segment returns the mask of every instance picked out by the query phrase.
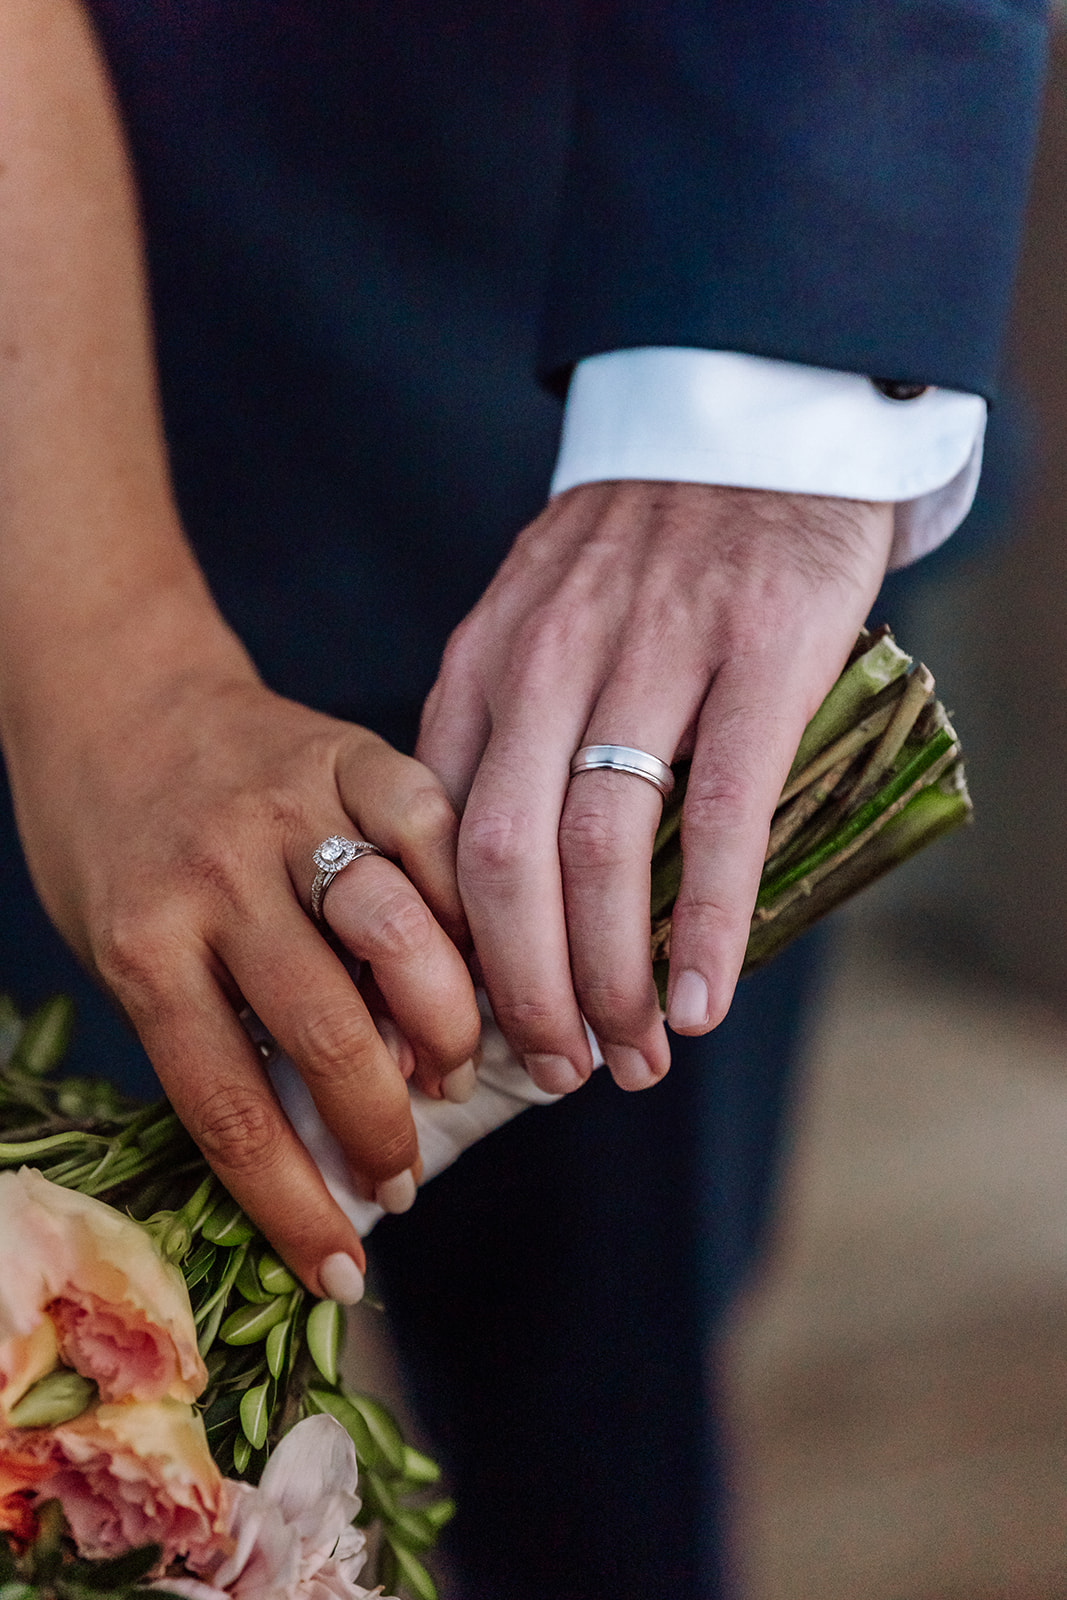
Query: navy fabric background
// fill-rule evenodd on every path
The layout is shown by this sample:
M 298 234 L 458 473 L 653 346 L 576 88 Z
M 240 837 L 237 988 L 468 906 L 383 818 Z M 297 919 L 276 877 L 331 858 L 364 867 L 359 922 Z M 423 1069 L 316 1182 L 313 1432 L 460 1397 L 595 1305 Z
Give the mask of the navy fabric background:
M 518 530 L 543 504 L 555 449 L 560 403 L 537 381 L 600 349 L 644 343 L 707 344 L 985 390 L 992 385 L 1040 79 L 1043 9 L 1032 0 L 788 0 L 566 5 L 565 0 L 388 3 L 384 0 L 91 0 L 130 136 L 144 208 L 168 438 L 182 513 L 218 599 L 274 688 L 409 742 L 448 633 L 478 596 Z M 531 1113 L 485 1143 L 374 1236 L 375 1259 L 423 1409 L 448 1453 L 464 1508 L 452 1544 L 474 1600 L 711 1600 L 722 1593 L 718 1453 L 705 1379 L 706 1338 L 752 1252 L 766 1208 L 809 952 L 800 948 L 743 987 L 729 1021 L 710 1042 L 684 1042 L 668 1080 L 647 1096 L 622 1096 L 604 1076 L 550 1115 Z M 78 975 L 33 903 L 9 817 L 0 821 L 0 977 L 26 1003 L 55 986 L 78 989 L 82 1011 L 77 1063 L 149 1087 L 140 1049 Z

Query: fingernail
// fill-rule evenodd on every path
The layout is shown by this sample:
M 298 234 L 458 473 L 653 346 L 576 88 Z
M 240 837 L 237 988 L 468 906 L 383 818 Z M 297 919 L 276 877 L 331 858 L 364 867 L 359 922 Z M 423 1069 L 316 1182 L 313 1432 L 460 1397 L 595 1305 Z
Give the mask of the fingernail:
M 680 974 L 672 990 L 668 1011 L 668 1022 L 673 1029 L 680 1032 L 697 1031 L 707 1028 L 709 1021 L 709 1000 L 707 984 L 699 973 L 688 968 Z
M 444 1099 L 455 1104 L 465 1104 L 471 1099 L 477 1087 L 477 1078 L 473 1060 L 469 1060 L 442 1078 L 440 1087 Z
M 413 1172 L 409 1169 L 393 1177 L 378 1184 L 375 1194 L 376 1203 L 389 1213 L 401 1214 L 409 1210 L 414 1203 L 416 1196 L 416 1182 Z
M 559 1094 L 569 1093 L 581 1086 L 585 1080 L 570 1060 L 560 1055 L 532 1053 L 524 1056 L 524 1064 L 529 1075 L 536 1085 L 546 1093 Z
M 658 1077 L 643 1054 L 634 1048 L 620 1045 L 602 1045 L 605 1062 L 619 1087 L 626 1090 L 639 1090 L 647 1088 L 657 1081 Z
M 363 1274 L 351 1256 L 343 1252 L 336 1252 L 325 1259 L 320 1266 L 318 1276 L 325 1297 L 345 1305 L 354 1305 L 363 1298 L 365 1285 Z

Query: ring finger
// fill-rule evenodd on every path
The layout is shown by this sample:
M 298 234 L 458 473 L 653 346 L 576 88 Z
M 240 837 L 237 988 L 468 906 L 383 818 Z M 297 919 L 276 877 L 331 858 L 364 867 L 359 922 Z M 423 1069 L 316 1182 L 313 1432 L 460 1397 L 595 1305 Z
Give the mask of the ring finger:
M 560 848 L 572 968 L 579 1004 L 601 1045 L 606 1062 L 621 1088 L 643 1089 L 661 1078 L 669 1068 L 670 1050 L 655 991 L 649 949 L 650 864 L 653 842 L 662 811 L 663 796 L 652 783 L 628 771 L 606 769 L 577 771 L 571 778 L 560 828 Z M 651 705 L 648 697 L 634 696 L 631 708 L 596 707 L 582 746 L 615 743 L 670 762 L 689 718 Z

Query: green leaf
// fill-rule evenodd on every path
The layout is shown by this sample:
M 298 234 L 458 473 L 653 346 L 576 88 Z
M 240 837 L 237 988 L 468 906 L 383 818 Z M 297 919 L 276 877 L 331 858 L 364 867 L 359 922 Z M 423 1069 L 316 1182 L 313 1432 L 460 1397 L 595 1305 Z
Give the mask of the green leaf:
M 437 1600 L 438 1592 L 435 1582 L 426 1568 L 417 1557 L 401 1545 L 393 1542 L 387 1532 L 385 1542 L 393 1558 L 393 1571 L 389 1587 L 402 1587 L 409 1591 L 414 1600 Z
M 205 1219 L 201 1228 L 202 1235 L 211 1242 L 229 1248 L 245 1243 L 255 1237 L 256 1229 L 235 1200 L 224 1194 Z
M 286 1299 L 278 1298 L 264 1305 L 245 1305 L 231 1314 L 222 1325 L 220 1335 L 223 1343 L 233 1346 L 249 1345 L 264 1339 L 271 1329 L 285 1318 L 287 1307 Z
M 14 1581 L 0 1586 L 0 1600 L 39 1600 L 40 1591 L 28 1584 L 18 1581 Z
M 350 1400 L 340 1393 L 311 1387 L 304 1398 L 310 1409 L 330 1414 L 346 1429 L 353 1441 L 361 1467 L 372 1467 L 380 1462 L 381 1456 L 364 1418 Z
M 433 1546 L 437 1538 L 438 1531 L 419 1509 L 398 1507 L 396 1515 L 389 1521 L 389 1536 L 412 1552 L 419 1553 L 424 1552 Z
M 259 1259 L 258 1270 L 260 1281 L 263 1288 L 273 1295 L 289 1294 L 298 1288 L 297 1280 L 278 1258 L 270 1252 L 265 1252 Z
M 97 1397 L 97 1385 L 70 1369 L 60 1368 L 41 1379 L 30 1388 L 8 1414 L 8 1422 L 16 1428 L 53 1427 L 76 1418 L 88 1410 Z
M 195 1321 L 198 1328 L 198 1348 L 202 1357 L 206 1359 L 218 1332 L 233 1283 L 239 1271 L 248 1248 L 247 1244 L 238 1247 L 229 1253 L 229 1259 L 217 1285 L 195 1312 Z
M 243 1262 L 235 1283 L 236 1288 L 246 1302 L 253 1304 L 266 1304 L 275 1297 L 264 1289 L 261 1284 L 256 1264 L 251 1255 L 247 1255 Z
M 233 1447 L 233 1466 L 238 1475 L 242 1475 L 246 1470 L 250 1461 L 253 1447 L 247 1438 L 242 1434 L 235 1439 Z
M 116 1558 L 88 1564 L 78 1576 L 78 1582 L 86 1588 L 94 1591 L 126 1587 L 136 1583 L 142 1578 L 159 1562 L 162 1552 L 160 1544 L 151 1544 L 127 1552 Z
M 306 1327 L 306 1340 L 309 1351 L 318 1370 L 328 1383 L 336 1384 L 338 1376 L 338 1362 L 344 1329 L 344 1313 L 340 1304 L 331 1300 L 320 1300 L 313 1306 L 308 1316 Z
M 110 1083 L 82 1078 L 66 1078 L 55 1085 L 56 1107 L 63 1116 L 75 1122 L 87 1122 L 117 1120 L 121 1118 L 126 1106 L 121 1095 Z
M 217 1436 L 227 1431 L 238 1418 L 240 1408 L 241 1396 L 239 1392 L 231 1392 L 220 1396 L 207 1408 L 203 1415 L 204 1424 L 210 1445 L 214 1448 L 214 1441 Z
M 400 1509 L 393 1489 L 389 1482 L 378 1473 L 372 1470 L 366 1470 L 359 1475 L 359 1489 L 365 1505 L 375 1518 L 387 1524 L 395 1523 L 400 1514 Z
M 223 1347 L 231 1357 L 231 1363 L 225 1369 L 219 1382 L 220 1392 L 233 1392 L 240 1395 L 255 1384 L 264 1380 L 269 1375 L 265 1357 L 265 1344 L 261 1343 L 255 1346 L 243 1347 Z
M 437 1535 L 454 1516 L 456 1511 L 456 1502 L 450 1498 L 442 1498 L 422 1508 L 420 1513 L 430 1522 Z
M 267 1336 L 266 1345 L 266 1358 L 269 1371 L 275 1379 L 280 1377 L 284 1363 L 287 1343 L 292 1327 L 291 1321 L 286 1320 L 272 1327 Z
M 216 1246 L 204 1240 L 184 1265 L 183 1272 L 188 1290 L 192 1289 L 209 1274 L 217 1256 Z
M 422 1452 L 405 1443 L 404 1455 L 403 1477 L 406 1483 L 421 1486 L 428 1486 L 437 1483 L 441 1477 L 441 1469 L 437 1462 Z
M 37 1078 L 46 1075 L 59 1063 L 68 1048 L 74 1020 L 74 1007 L 70 997 L 56 994 L 35 1010 L 25 1025 L 11 1058 L 11 1069 Z
M 387 1409 L 378 1401 L 368 1396 L 345 1390 L 345 1397 L 361 1416 L 381 1458 L 386 1462 L 394 1474 L 403 1476 L 405 1469 L 405 1442 L 395 1421 Z
M 270 1394 L 273 1386 L 271 1380 L 267 1379 L 244 1393 L 240 1403 L 240 1419 L 244 1435 L 254 1448 L 259 1449 L 265 1444 L 270 1418 Z

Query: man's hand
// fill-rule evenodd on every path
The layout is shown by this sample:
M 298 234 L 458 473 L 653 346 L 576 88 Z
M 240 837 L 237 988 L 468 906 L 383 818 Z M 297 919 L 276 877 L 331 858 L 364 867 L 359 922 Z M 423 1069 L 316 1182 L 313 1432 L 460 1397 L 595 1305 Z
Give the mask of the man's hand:
M 486 594 L 453 635 L 425 710 L 418 756 L 439 775 L 463 816 L 459 844 L 459 884 L 494 1013 L 539 1086 L 560 1093 L 588 1077 L 592 1060 L 580 1017 L 587 1017 L 619 1085 L 644 1088 L 668 1071 L 669 1047 L 658 1009 L 649 956 L 649 862 L 661 801 L 650 784 L 610 770 L 568 776 L 571 756 L 586 743 L 636 746 L 667 761 L 693 754 L 683 819 L 684 876 L 673 919 L 668 1019 L 675 1031 L 700 1035 L 726 1015 L 742 961 L 773 810 L 805 725 L 838 674 L 882 580 L 893 534 L 891 507 L 844 500 L 683 484 L 624 482 L 577 487 L 556 499 L 521 535 Z

